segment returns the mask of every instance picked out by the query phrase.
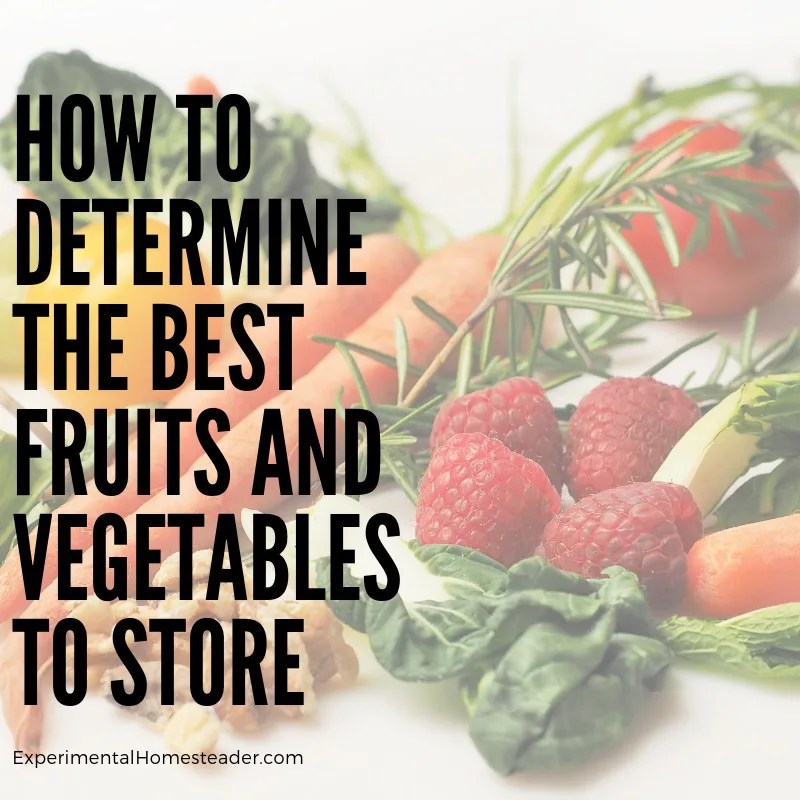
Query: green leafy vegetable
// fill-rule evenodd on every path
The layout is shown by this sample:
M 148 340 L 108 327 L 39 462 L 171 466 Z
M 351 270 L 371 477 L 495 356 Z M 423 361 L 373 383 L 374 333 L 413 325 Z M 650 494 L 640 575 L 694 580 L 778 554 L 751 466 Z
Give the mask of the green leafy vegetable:
M 678 616 L 671 617 L 659 625 L 659 635 L 677 657 L 702 665 L 751 678 L 800 679 L 800 603 L 791 603 L 757 610 L 728 620 L 707 620 Z
M 345 583 L 362 587 L 361 601 L 331 602 L 332 609 L 343 622 L 366 634 L 378 663 L 398 680 L 418 683 L 457 680 L 470 718 L 470 736 L 489 765 L 501 774 L 557 768 L 579 763 L 622 738 L 634 720 L 647 690 L 658 690 L 671 657 L 668 648 L 656 637 L 656 627 L 635 575 L 620 568 L 609 569 L 607 578 L 592 581 L 558 570 L 539 558 L 526 559 L 508 570 L 477 551 L 461 547 L 384 540 L 401 575 L 400 594 L 388 601 L 371 601 L 363 590 L 363 577 L 376 572 L 363 543 L 352 540 L 346 545 L 356 550 L 355 562 Z M 317 562 L 318 585 L 330 586 L 330 560 L 322 555 Z M 353 513 L 348 500 L 336 501 L 336 513 Z M 322 539 L 325 515 L 317 515 L 317 535 Z M 320 501 L 330 510 L 335 501 Z
M 494 668 L 465 690 L 467 707 L 470 711 L 472 739 L 488 763 L 501 774 L 558 768 L 577 764 L 622 738 L 637 714 L 645 691 L 659 688 L 670 655 L 657 640 L 616 632 L 613 614 L 604 614 L 592 625 L 573 633 L 567 625 L 544 623 L 527 629 Z
M 12 434 L 0 431 L 0 463 L 2 467 L 3 481 L 0 487 L 0 517 L 4 521 L 0 530 L 0 564 L 5 559 L 15 540 L 14 513 L 28 514 L 38 503 L 42 494 L 49 485 L 52 472 L 49 458 L 46 453 L 43 458 L 31 460 L 31 491 L 28 496 L 17 495 L 17 440 Z
M 561 572 L 537 557 L 521 562 L 504 574 L 502 568 L 474 551 L 450 546 L 420 546 L 413 542 L 408 548 L 431 574 L 440 577 L 450 599 L 409 601 L 401 594 L 390 602 L 366 602 L 361 627 L 367 634 L 376 659 L 395 678 L 411 682 L 459 680 L 470 719 L 470 734 L 478 750 L 494 770 L 503 773 L 557 768 L 579 763 L 622 738 L 636 716 L 646 690 L 658 689 L 671 655 L 655 637 L 655 628 L 635 576 L 618 568 L 607 580 L 589 581 Z
M 505 652 L 488 657 L 493 664 L 482 673 L 472 670 L 462 678 L 467 706 L 471 716 L 470 733 L 475 744 L 489 764 L 500 773 L 558 768 L 580 763 L 624 736 L 639 711 L 646 691 L 660 688 L 671 655 L 655 637 L 653 623 L 635 576 L 621 569 L 609 570 L 609 579 L 589 582 L 561 572 L 537 557 L 518 563 L 509 573 L 509 593 L 503 598 L 488 624 L 496 626 L 499 641 L 516 636 Z M 504 609 L 509 609 L 510 626 L 504 624 Z
M 38 96 L 53 95 L 53 181 L 39 180 L 38 148 L 32 148 L 31 179 L 26 185 L 56 213 L 61 198 L 156 198 L 164 201 L 184 197 L 197 201 L 209 219 L 212 199 L 227 199 L 235 219 L 245 198 L 259 198 L 262 218 L 267 214 L 267 199 L 288 198 L 303 199 L 313 227 L 316 199 L 329 198 L 329 249 L 335 248 L 336 199 L 361 197 L 349 188 L 338 186 L 321 177 L 312 163 L 308 144 L 311 128 L 307 121 L 298 115 L 285 115 L 272 120 L 270 128 L 256 120 L 257 105 L 251 103 L 253 114 L 251 130 L 251 171 L 246 179 L 238 183 L 225 182 L 216 172 L 216 115 L 209 110 L 202 115 L 204 129 L 201 144 L 202 181 L 188 181 L 188 119 L 165 92 L 136 74 L 101 64 L 79 51 L 64 53 L 46 53 L 31 61 L 16 94 L 31 96 L 32 125 L 39 125 Z M 121 116 L 123 95 L 133 95 L 136 119 L 141 122 L 145 95 L 154 95 L 156 99 L 146 181 L 135 182 L 129 152 L 121 180 L 111 180 L 99 96 L 111 95 L 117 126 Z M 61 131 L 59 109 L 66 96 L 77 93 L 90 97 L 95 107 L 95 171 L 88 181 L 76 184 L 65 179 L 58 169 Z M 401 211 L 393 202 L 370 200 L 365 214 L 353 215 L 353 232 L 362 234 L 389 229 L 398 219 Z M 17 105 L 0 122 L 0 163 L 15 179 Z M 266 219 L 262 219 L 261 242 L 265 253 L 268 244 Z M 90 222 L 92 216 L 76 214 L 76 222 Z M 284 214 L 283 240 L 288 234 L 288 214 Z M 231 131 L 231 142 L 235 141 L 235 131 Z

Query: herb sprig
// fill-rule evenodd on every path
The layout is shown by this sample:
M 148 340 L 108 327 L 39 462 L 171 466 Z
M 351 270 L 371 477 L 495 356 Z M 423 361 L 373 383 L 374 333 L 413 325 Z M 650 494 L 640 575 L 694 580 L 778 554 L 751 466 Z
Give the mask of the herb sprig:
M 489 232 L 506 235 L 508 243 L 497 265 L 485 298 L 459 326 L 419 299 L 417 307 L 442 327 L 449 340 L 429 365 L 411 364 L 401 335 L 394 354 L 353 348 L 398 370 L 400 391 L 396 405 L 373 406 L 365 393 L 359 400 L 377 414 L 384 427 L 382 458 L 384 474 L 400 486 L 412 500 L 428 458 L 427 441 L 434 415 L 444 399 L 487 386 L 512 375 L 539 375 L 548 390 L 587 374 L 610 378 L 609 350 L 636 340 L 630 333 L 643 321 L 688 318 L 687 309 L 660 303 L 643 264 L 622 235 L 634 214 L 653 214 L 664 246 L 674 266 L 704 247 L 710 233 L 712 214 L 718 215 L 734 252 L 739 245 L 729 217 L 745 213 L 763 219 L 764 189 L 773 184 L 756 183 L 718 173 L 775 152 L 775 142 L 752 134 L 740 148 L 682 157 L 678 151 L 698 130 L 688 128 L 654 151 L 633 157 L 621 150 L 646 129 L 670 114 L 694 112 L 709 100 L 744 98 L 747 103 L 736 111 L 737 119 L 748 118 L 754 127 L 765 118 L 764 109 L 787 108 L 800 102 L 800 86 L 766 85 L 747 75 L 736 75 L 668 92 L 658 91 L 650 79 L 643 81 L 624 105 L 592 123 L 560 149 L 535 178 L 521 208 L 513 208 L 519 187 L 512 187 L 512 207 L 502 222 Z M 800 357 L 800 333 L 794 332 L 754 355 L 755 314 L 747 322 L 738 354 L 724 345 L 720 362 L 704 384 L 689 390 L 705 406 L 718 402 L 736 382 L 787 366 Z M 683 254 L 662 204 L 665 200 L 682 206 L 697 219 L 693 234 Z M 685 353 L 713 338 L 711 333 L 683 346 L 647 371 L 653 375 Z M 549 347 L 542 337 L 548 315 L 557 315 L 564 337 Z M 505 321 L 506 355 L 497 356 L 494 348 L 501 319 Z M 442 366 L 456 356 L 458 365 L 455 376 L 442 376 Z M 614 164 L 596 172 L 610 152 L 618 154 Z M 737 375 L 722 380 L 736 359 Z M 347 341 L 331 341 L 345 351 L 353 347 Z M 354 360 L 350 362 L 357 381 L 363 384 Z M 516 169 L 522 160 L 514 152 L 511 163 Z M 561 410 L 560 418 L 568 418 L 570 410 Z M 582 161 L 570 163 L 582 151 Z

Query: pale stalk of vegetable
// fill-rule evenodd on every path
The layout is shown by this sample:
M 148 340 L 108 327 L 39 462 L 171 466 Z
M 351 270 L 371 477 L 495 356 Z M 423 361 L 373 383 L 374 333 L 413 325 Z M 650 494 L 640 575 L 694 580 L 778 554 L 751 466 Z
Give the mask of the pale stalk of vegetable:
M 764 377 L 747 383 L 724 399 L 700 419 L 678 442 L 652 480 L 680 484 L 689 489 L 703 514 L 709 515 L 737 479 L 741 477 L 755 461 L 770 460 L 771 445 L 770 438 L 780 447 L 779 432 L 800 431 L 800 373 Z
M 36 421 L 30 423 L 30 429 L 33 434 L 38 437 L 48 450 L 52 450 L 52 435 L 50 429 L 43 423 Z M 18 411 L 22 410 L 23 406 L 4 389 L 0 386 L 0 407 L 4 408 L 15 417 Z

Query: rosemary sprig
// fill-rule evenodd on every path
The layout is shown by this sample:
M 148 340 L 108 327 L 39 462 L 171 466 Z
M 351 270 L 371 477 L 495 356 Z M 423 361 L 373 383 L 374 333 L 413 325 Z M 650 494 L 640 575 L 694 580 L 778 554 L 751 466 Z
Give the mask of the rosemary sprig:
M 707 100 L 730 95 L 745 96 L 751 120 L 763 119 L 759 109 L 800 103 L 800 86 L 767 86 L 741 74 L 670 92 L 657 91 L 650 80 L 642 83 L 629 101 L 594 123 L 561 148 L 534 180 L 522 209 L 513 209 L 519 188 L 512 184 L 512 208 L 505 220 L 491 231 L 507 235 L 507 245 L 497 264 L 487 294 L 466 319 L 457 325 L 420 299 L 416 306 L 441 326 L 449 340 L 429 365 L 411 365 L 400 334 L 396 338 L 397 354 L 365 353 L 398 368 L 399 397 L 395 406 L 372 406 L 384 425 L 382 464 L 386 477 L 401 487 L 412 500 L 429 455 L 427 443 L 434 415 L 445 398 L 488 386 L 514 374 L 539 375 L 548 390 L 588 373 L 604 378 L 612 375 L 606 350 L 634 340 L 629 334 L 641 321 L 678 319 L 689 315 L 684 308 L 660 304 L 645 267 L 623 236 L 634 214 L 651 214 L 673 265 L 706 244 L 714 211 L 720 219 L 733 250 L 739 245 L 729 217 L 745 213 L 763 219 L 764 185 L 718 173 L 764 156 L 763 137 L 751 136 L 743 146 L 719 153 L 682 156 L 679 151 L 697 129 L 686 130 L 653 152 L 632 157 L 620 152 L 614 165 L 595 176 L 597 163 L 665 115 L 697 108 Z M 715 403 L 728 393 L 728 382 L 800 362 L 800 331 L 756 354 L 754 350 L 756 316 L 752 317 L 739 348 L 724 347 L 725 356 L 702 386 L 693 386 L 694 376 L 687 379 L 692 394 L 704 403 Z M 680 206 L 696 217 L 696 224 L 686 252 L 682 252 L 662 204 L 665 200 Z M 564 338 L 555 345 L 543 346 L 542 334 L 549 309 L 559 316 Z M 654 375 L 687 352 L 713 339 L 713 333 L 688 342 L 646 372 Z M 492 354 L 500 318 L 507 320 L 507 352 L 502 358 Z M 457 352 L 458 366 L 455 378 L 440 375 L 443 365 Z M 567 420 L 573 409 L 558 409 L 559 419 Z M 735 362 L 740 375 L 723 379 Z M 587 151 L 582 161 L 570 163 L 579 151 Z M 517 170 L 520 160 L 516 150 L 511 160 Z M 403 397 L 410 378 L 416 379 Z
M 681 356 L 713 339 L 718 335 L 713 331 L 706 334 L 702 335 L 679 347 L 671 353 L 660 360 L 641 374 L 644 376 L 654 376 L 663 370 Z
M 666 167 L 653 171 L 697 131 L 689 128 L 644 158 L 629 157 L 607 172 L 596 184 L 586 189 L 567 211 L 564 218 L 521 243 L 520 239 L 547 203 L 569 180 L 569 169 L 559 174 L 519 220 L 498 263 L 487 296 L 453 333 L 401 404 L 408 407 L 422 397 L 428 385 L 461 342 L 499 302 L 548 305 L 558 308 L 563 326 L 575 350 L 591 368 L 585 343 L 578 337 L 569 310 L 592 310 L 599 314 L 654 319 L 680 318 L 690 313 L 676 306 L 661 306 L 644 267 L 621 234 L 634 212 L 663 215 L 662 228 L 671 231 L 664 239 L 674 238 L 660 200 L 679 198 L 696 213 L 700 222 L 712 207 L 744 214 L 764 202 L 762 186 L 709 172 L 747 162 L 753 152 L 744 147 L 718 154 L 680 157 Z M 563 288 L 561 276 L 568 268 L 580 267 L 605 278 L 608 265 L 608 250 L 613 247 L 620 252 L 642 299 Z M 698 224 L 697 246 L 703 245 L 711 226 Z M 529 289 L 534 280 L 544 283 L 542 289 Z

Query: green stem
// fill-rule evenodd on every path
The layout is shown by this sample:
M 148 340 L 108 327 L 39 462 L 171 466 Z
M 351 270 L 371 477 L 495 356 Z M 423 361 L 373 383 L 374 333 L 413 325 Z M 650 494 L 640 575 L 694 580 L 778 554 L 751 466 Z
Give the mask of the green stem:
M 602 134 L 580 165 L 573 168 L 569 177 L 550 201 L 537 223 L 538 230 L 542 230 L 554 219 L 558 219 L 576 200 L 583 189 L 584 179 L 600 158 L 610 150 L 631 140 L 645 123 L 670 110 L 688 110 L 706 100 L 727 93 L 748 93 L 760 101 L 774 98 L 776 94 L 786 101 L 788 95 L 800 97 L 800 87 L 762 84 L 747 75 L 735 74 L 695 85 L 648 96 L 646 82 L 641 83 L 627 103 L 597 119 L 558 149 L 537 175 L 521 204 L 510 212 L 494 232 L 507 232 L 508 224 L 519 216 L 520 211 L 533 203 L 556 171 L 564 166 L 564 162 L 596 134 Z
M 503 296 L 496 288 L 492 288 L 484 299 L 470 315 L 456 330 L 442 349 L 425 370 L 401 404 L 402 407 L 409 407 L 421 396 L 428 385 L 451 355 L 461 343 L 465 336 L 471 332 L 494 305 Z

